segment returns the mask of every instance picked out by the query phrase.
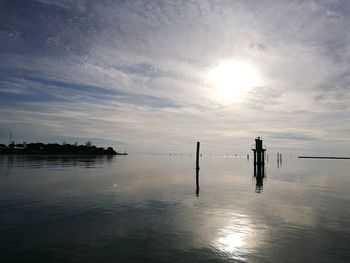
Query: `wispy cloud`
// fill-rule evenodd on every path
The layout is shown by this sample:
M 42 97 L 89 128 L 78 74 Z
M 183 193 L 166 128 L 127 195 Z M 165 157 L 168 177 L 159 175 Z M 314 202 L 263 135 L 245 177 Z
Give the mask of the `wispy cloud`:
M 349 87 L 350 36 L 348 32 L 350 4 L 344 1 L 216 1 L 109 1 L 2 0 L 0 4 L 0 116 L 2 141 L 6 139 L 6 133 L 14 128 L 20 136 L 29 138 L 31 134 L 53 134 L 58 137 L 73 137 L 77 135 L 88 138 L 104 138 L 126 144 L 136 150 L 174 150 L 189 151 L 197 139 L 206 142 L 211 151 L 248 150 L 253 136 L 264 135 L 270 147 L 282 148 L 286 147 L 304 150 L 318 147 L 324 149 L 333 148 L 341 152 L 348 151 L 350 138 L 349 113 L 350 98 Z M 253 65 L 262 77 L 261 85 L 252 89 L 240 102 L 229 104 L 218 103 L 214 98 L 216 92 L 206 84 L 206 74 L 212 66 L 227 59 L 243 60 Z

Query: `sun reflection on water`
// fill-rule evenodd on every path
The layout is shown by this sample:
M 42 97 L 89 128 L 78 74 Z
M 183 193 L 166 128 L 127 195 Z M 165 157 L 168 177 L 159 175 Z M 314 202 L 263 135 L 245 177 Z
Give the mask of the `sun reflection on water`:
M 217 242 L 218 248 L 223 251 L 232 253 L 239 249 L 244 247 L 245 243 L 245 235 L 242 233 L 236 232 L 222 231 L 223 236 L 218 239 Z
M 219 229 L 217 238 L 214 242 L 214 246 L 220 253 L 224 253 L 232 258 L 240 259 L 244 259 L 245 255 L 249 254 L 250 251 L 255 249 L 261 244 L 264 230 L 263 229 L 259 229 L 253 224 L 249 218 L 243 215 L 235 215 L 235 218 L 231 220 L 229 224 L 225 227 Z

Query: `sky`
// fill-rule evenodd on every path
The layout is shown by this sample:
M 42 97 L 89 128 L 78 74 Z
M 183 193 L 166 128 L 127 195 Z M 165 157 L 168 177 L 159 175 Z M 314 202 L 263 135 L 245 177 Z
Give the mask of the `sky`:
M 332 155 L 350 155 L 350 2 L 345 0 L 312 1 L 264 0 L 244 1 L 195 0 L 189 1 L 164 0 L 160 1 L 64 0 L 0 0 L 0 142 L 8 143 L 10 131 L 16 141 L 71 142 L 84 143 L 89 140 L 95 145 L 113 145 L 117 150 L 135 153 L 194 153 L 196 141 L 200 141 L 203 152 L 244 154 L 249 152 L 255 137 L 262 136 L 268 150 L 295 153 L 316 153 Z

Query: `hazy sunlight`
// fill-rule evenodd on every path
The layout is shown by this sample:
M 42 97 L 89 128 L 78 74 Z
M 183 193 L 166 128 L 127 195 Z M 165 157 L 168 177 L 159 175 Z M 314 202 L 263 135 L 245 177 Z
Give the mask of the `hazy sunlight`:
M 240 61 L 233 60 L 229 60 L 221 63 L 212 68 L 208 73 L 208 79 L 213 88 L 212 92 L 215 99 L 221 102 L 229 103 L 230 102 L 236 102 L 246 93 L 252 88 L 259 85 L 259 78 L 257 73 L 253 66 L 247 63 Z

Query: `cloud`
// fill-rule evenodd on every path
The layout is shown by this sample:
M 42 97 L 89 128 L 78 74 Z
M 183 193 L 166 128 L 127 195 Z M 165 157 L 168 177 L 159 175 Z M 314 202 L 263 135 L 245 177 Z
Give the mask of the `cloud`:
M 267 1 L 150 1 L 81 1 L 27 0 L 29 1 L 0 1 L 0 82 L 1 102 L 0 115 L 2 134 L 14 128 L 23 131 L 22 137 L 37 132 L 71 137 L 76 133 L 86 137 L 114 139 L 133 146 L 135 150 L 156 150 L 165 144 L 172 150 L 190 150 L 193 142 L 200 139 L 210 145 L 212 151 L 228 151 L 234 143 L 242 152 L 249 148 L 251 141 L 260 132 L 267 137 L 272 147 L 281 147 L 281 138 L 285 139 L 286 147 L 307 148 L 319 147 L 316 142 L 329 143 L 334 138 L 349 144 L 349 127 L 347 123 L 350 102 L 349 91 L 349 80 L 350 35 L 347 30 L 349 5 L 341 1 L 275 1 L 273 5 Z M 252 89 L 240 102 L 233 104 L 222 104 L 215 101 L 215 90 L 206 83 L 206 73 L 212 66 L 226 59 L 242 60 L 253 65 L 262 77 L 262 84 Z

